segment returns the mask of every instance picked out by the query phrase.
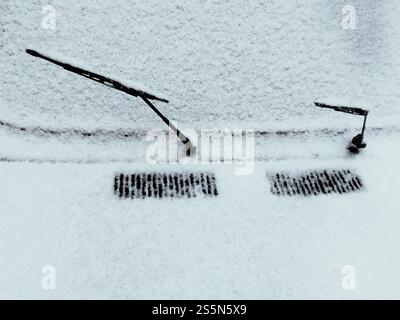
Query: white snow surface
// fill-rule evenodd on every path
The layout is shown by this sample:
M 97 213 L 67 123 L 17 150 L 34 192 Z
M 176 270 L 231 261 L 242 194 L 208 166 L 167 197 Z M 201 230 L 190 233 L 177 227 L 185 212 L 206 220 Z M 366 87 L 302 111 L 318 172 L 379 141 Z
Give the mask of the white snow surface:
M 354 125 L 353 118 L 319 110 L 312 105 L 317 97 L 337 97 L 356 102 L 366 100 L 372 104 L 372 113 L 379 114 L 376 125 L 396 124 L 399 119 L 400 78 L 399 74 L 400 22 L 398 15 L 400 4 L 397 0 L 386 0 L 382 3 L 371 0 L 352 0 L 357 12 L 357 30 L 344 30 L 341 25 L 342 7 L 349 2 L 341 0 L 312 0 L 305 3 L 292 0 L 248 1 L 245 6 L 240 0 L 229 1 L 209 0 L 195 1 L 173 0 L 169 1 L 151 0 L 147 1 L 105 0 L 100 3 L 84 0 L 76 2 L 57 0 L 51 2 L 57 13 L 56 30 L 42 30 L 42 7 L 48 3 L 40 0 L 26 1 L 3 0 L 0 4 L 0 64 L 2 71 L 0 94 L 9 103 L 0 109 L 0 118 L 17 123 L 52 127 L 115 128 L 153 128 L 161 122 L 142 102 L 63 71 L 45 62 L 34 60 L 23 51 L 29 46 L 51 48 L 72 59 L 89 62 L 95 69 L 127 79 L 134 79 L 157 91 L 163 92 L 172 103 L 160 106 L 166 115 L 184 125 L 192 128 L 223 127 L 237 128 L 248 127 L 266 130 L 309 127 L 341 127 Z
M 367 299 L 399 298 L 400 278 L 398 274 L 400 255 L 396 247 L 400 240 L 399 230 L 400 224 L 398 195 L 400 191 L 400 177 L 397 169 L 399 136 L 374 138 L 367 153 L 353 159 L 299 159 L 274 162 L 256 162 L 254 174 L 247 176 L 235 176 L 230 166 L 156 166 L 143 163 L 67 164 L 1 163 L 0 191 L 0 298 L 30 298 L 53 299 L 69 298 L 204 299 L 279 299 L 300 298 Z M 114 175 L 120 173 L 185 171 L 215 171 L 220 196 L 213 199 L 118 200 L 113 194 L 112 187 Z M 277 197 L 271 194 L 266 176 L 268 172 L 283 171 L 300 172 L 320 168 L 349 168 L 355 170 L 363 180 L 366 190 L 352 194 L 311 197 Z M 57 274 L 56 290 L 43 290 L 41 286 L 42 268 L 46 265 L 55 266 Z M 352 265 L 356 271 L 356 290 L 345 290 L 342 286 L 343 266 Z M 290 148 L 295 146 L 287 142 L 284 147 Z

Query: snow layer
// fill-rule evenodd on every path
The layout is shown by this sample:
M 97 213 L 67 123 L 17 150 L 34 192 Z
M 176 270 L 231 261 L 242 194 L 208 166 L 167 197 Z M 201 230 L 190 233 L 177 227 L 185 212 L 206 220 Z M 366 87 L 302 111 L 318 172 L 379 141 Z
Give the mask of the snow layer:
M 56 30 L 43 30 L 40 25 L 44 16 L 41 11 L 46 1 L 21 1 L 3 0 L 0 4 L 0 65 L 2 72 L 0 95 L 8 101 L 7 106 L 1 105 L 0 114 L 2 119 L 24 124 L 58 127 L 125 128 L 151 128 L 160 126 L 160 121 L 142 102 L 62 71 L 56 67 L 33 59 L 24 52 L 27 46 L 53 48 L 66 57 L 90 62 L 93 67 L 126 79 L 135 79 L 154 89 L 165 93 L 171 104 L 159 106 L 167 115 L 188 127 L 249 127 L 267 130 L 271 128 L 333 127 L 353 125 L 353 118 L 316 110 L 313 104 L 315 98 L 331 96 L 353 101 L 368 100 L 375 116 L 380 125 L 399 120 L 399 77 L 400 21 L 397 17 L 400 5 L 396 0 L 378 2 L 371 0 L 352 0 L 357 10 L 357 30 L 344 30 L 341 25 L 342 7 L 349 2 L 341 0 L 281 1 L 235 1 L 206 0 L 198 1 L 173 0 L 169 1 L 151 0 L 147 1 L 105 0 L 100 3 L 84 0 L 76 2 L 57 0 L 51 1 L 57 12 Z
M 295 160 L 268 163 L 256 162 L 254 175 L 235 177 L 229 167 L 150 166 L 143 164 L 97 164 L 93 165 L 55 164 L 1 163 L 0 222 L 0 298 L 38 298 L 49 299 L 72 298 L 201 299 L 332 298 L 336 299 L 381 298 L 398 299 L 400 256 L 396 247 L 400 240 L 399 231 L 400 224 L 398 195 L 400 191 L 400 178 L 398 169 L 398 137 L 374 140 L 370 154 L 353 160 Z M 164 200 L 117 200 L 111 191 L 114 174 L 121 172 L 191 170 L 213 170 L 216 174 L 220 196 L 214 199 Z M 270 194 L 266 173 L 277 170 L 301 171 L 315 168 L 352 168 L 360 174 L 366 186 L 366 191 L 344 195 L 284 198 L 276 197 Z M 41 288 L 42 269 L 46 264 L 56 267 L 56 290 L 45 291 Z M 344 290 L 342 267 L 351 264 L 356 270 L 356 290 Z

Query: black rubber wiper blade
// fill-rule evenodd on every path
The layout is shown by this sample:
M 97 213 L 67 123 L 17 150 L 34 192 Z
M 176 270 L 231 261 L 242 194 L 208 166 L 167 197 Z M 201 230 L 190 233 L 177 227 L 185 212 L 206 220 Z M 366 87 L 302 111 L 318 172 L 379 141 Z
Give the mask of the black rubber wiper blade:
M 341 112 L 358 115 L 365 116 L 369 115 L 368 114 L 368 110 L 365 110 L 360 108 L 354 107 L 340 106 L 336 106 L 330 105 L 323 103 L 315 102 L 315 104 L 317 107 L 330 109 Z
M 87 78 L 107 86 L 123 92 L 132 96 L 144 98 L 150 100 L 154 100 L 166 103 L 170 103 L 167 99 L 161 98 L 151 93 L 135 88 L 129 86 L 111 78 L 104 76 L 99 74 L 65 62 L 63 62 L 39 52 L 31 49 L 27 49 L 26 53 L 38 58 L 40 58 L 63 68 L 66 70 Z

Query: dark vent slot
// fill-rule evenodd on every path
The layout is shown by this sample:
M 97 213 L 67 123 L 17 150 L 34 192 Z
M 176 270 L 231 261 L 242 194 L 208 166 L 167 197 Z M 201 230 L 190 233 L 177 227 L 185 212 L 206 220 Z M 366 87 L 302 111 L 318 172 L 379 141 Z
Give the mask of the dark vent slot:
M 218 196 L 218 192 L 217 188 L 215 174 L 207 172 L 201 172 L 199 173 L 148 173 L 120 174 L 116 175 L 114 181 L 114 192 L 119 198 L 132 199 L 159 198 L 157 199 L 168 198 L 194 198 L 199 196 L 214 197 Z
M 281 196 L 294 196 L 299 195 L 306 196 L 335 193 L 342 194 L 358 191 L 364 188 L 361 178 L 355 173 L 350 170 L 325 170 L 321 171 L 316 171 L 300 174 L 278 173 L 268 174 L 268 178 L 271 186 L 271 191 L 274 195 Z

